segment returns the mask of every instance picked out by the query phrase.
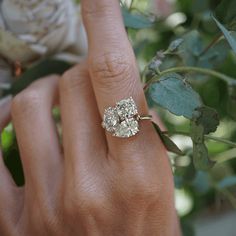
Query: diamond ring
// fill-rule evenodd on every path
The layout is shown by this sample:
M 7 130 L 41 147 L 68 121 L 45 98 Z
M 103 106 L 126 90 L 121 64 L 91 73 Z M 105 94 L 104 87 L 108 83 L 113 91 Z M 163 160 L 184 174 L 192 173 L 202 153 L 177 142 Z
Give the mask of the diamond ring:
M 137 106 L 134 101 L 132 97 L 130 97 L 130 98 L 122 100 L 116 103 L 117 104 L 113 107 L 109 107 L 105 110 L 103 119 L 102 126 L 106 131 L 110 132 L 113 136 L 123 138 L 127 138 L 131 137 L 135 135 L 139 132 L 139 121 L 144 120 L 151 120 L 153 116 L 147 115 L 149 116 L 140 116 L 138 113 Z

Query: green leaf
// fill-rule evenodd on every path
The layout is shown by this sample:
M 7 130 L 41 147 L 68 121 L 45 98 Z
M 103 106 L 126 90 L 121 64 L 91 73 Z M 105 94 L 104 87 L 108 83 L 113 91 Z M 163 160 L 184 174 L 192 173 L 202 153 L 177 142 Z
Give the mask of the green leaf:
M 229 176 L 231 177 L 227 177 L 225 178 L 217 184 L 219 188 L 223 189 L 226 188 L 236 186 L 236 176 Z
M 195 110 L 198 111 L 198 114 L 201 114 L 196 117 L 195 121 L 197 125 L 202 125 L 204 129 L 204 133 L 205 135 L 211 133 L 211 132 L 215 132 L 218 126 L 220 121 L 219 122 L 219 117 L 217 112 L 215 109 L 205 106 L 198 108 Z
M 203 13 L 209 10 L 210 1 L 208 0 L 196 0 L 198 1 L 193 1 L 191 5 L 192 5 L 191 7 L 191 11 L 194 13 Z
M 236 86 L 234 85 L 233 87 L 233 85 L 228 87 L 228 94 L 227 109 L 228 114 L 232 119 L 236 120 L 236 108 L 235 110 L 236 106 Z
M 207 172 L 201 171 L 197 171 L 197 175 L 196 173 L 195 178 L 192 182 L 192 185 L 198 193 L 204 194 L 208 192 L 211 187 L 210 179 L 209 178 L 209 174 Z
M 133 13 L 129 12 L 129 11 L 126 7 L 122 7 L 122 13 L 124 21 L 125 26 L 129 28 L 138 29 L 148 28 L 153 26 L 153 22 L 152 22 L 145 16 L 137 13 Z
M 217 25 L 224 35 L 226 39 L 233 50 L 235 54 L 236 52 L 236 41 L 229 31 L 212 15 L 213 20 L 215 21 Z
M 154 103 L 166 109 L 172 113 L 178 116 L 183 116 L 189 119 L 193 118 L 194 111 L 198 108 L 202 106 L 201 98 L 181 76 L 177 74 L 171 73 L 173 74 L 168 74 L 164 76 L 158 81 L 150 85 L 148 91 L 149 95 Z
M 35 65 L 30 68 L 24 73 L 19 77 L 17 79 L 15 83 L 13 83 L 12 87 L 10 90 L 5 93 L 7 94 L 12 94 L 14 95 L 20 92 L 34 81 L 48 75 L 55 74 L 61 74 L 72 66 L 67 63 L 62 61 L 56 60 L 48 59 L 46 60 L 41 62 Z
M 155 129 L 159 135 L 164 145 L 168 151 L 174 153 L 178 155 L 183 155 L 183 153 L 173 141 L 166 135 L 162 132 L 160 128 L 156 123 L 152 122 Z
M 177 39 L 172 42 L 171 43 L 169 46 L 168 50 L 169 52 L 173 52 L 183 43 L 184 39 L 180 38 L 178 39 Z
M 225 60 L 229 52 L 229 44 L 227 43 L 225 39 L 219 41 L 209 47 L 209 44 L 206 44 L 203 40 L 201 35 L 195 30 L 193 30 L 183 36 L 183 41 L 179 48 L 177 52 L 181 59 L 182 59 L 184 64 L 188 66 L 193 66 L 207 68 L 214 68 L 217 66 L 222 64 Z
M 180 46 L 178 50 L 178 53 L 182 59 L 184 64 L 187 66 L 194 66 L 197 64 L 199 56 L 204 49 L 205 46 L 204 46 L 202 38 L 199 33 L 198 31 L 194 30 L 186 34 L 182 37 L 184 41 L 183 42 Z
M 205 171 L 211 169 L 213 165 L 209 158 L 208 157 L 208 150 L 204 143 L 199 144 L 195 143 L 193 145 L 193 159 L 195 168 L 199 170 L 203 170 Z
M 209 47 L 209 43 L 207 44 L 204 42 L 202 37 L 198 32 L 194 30 L 195 31 L 191 31 L 183 36 L 183 40 L 182 44 L 178 47 L 177 53 L 183 61 L 183 64 L 189 66 L 193 66 L 205 68 L 214 68 L 219 65 L 223 65 L 222 64 L 225 60 L 230 50 L 229 49 L 230 47 L 227 41 L 224 39 L 218 41 Z M 198 77 L 202 78 L 202 75 L 195 75 Z
M 228 25 L 232 24 L 236 17 L 236 1 L 234 0 L 221 0 L 220 4 L 217 7 L 215 13 L 217 18 L 221 20 L 224 24 L 228 24 Z
M 184 219 L 186 220 L 181 219 L 181 228 L 183 236 L 196 236 L 195 229 L 195 228 L 192 222 L 189 222 L 191 221 Z
M 191 123 L 191 137 L 193 144 L 193 162 L 196 169 L 205 171 L 208 170 L 213 167 L 213 166 L 215 162 L 214 162 L 209 159 L 208 152 L 207 148 L 204 142 L 204 128 L 201 124 L 197 125 L 193 120 Z
M 220 40 L 212 46 L 202 55 L 198 58 L 196 65 L 197 67 L 208 68 L 215 68 L 225 62 L 226 58 L 230 51 L 230 47 L 228 43 L 225 38 L 224 38 Z

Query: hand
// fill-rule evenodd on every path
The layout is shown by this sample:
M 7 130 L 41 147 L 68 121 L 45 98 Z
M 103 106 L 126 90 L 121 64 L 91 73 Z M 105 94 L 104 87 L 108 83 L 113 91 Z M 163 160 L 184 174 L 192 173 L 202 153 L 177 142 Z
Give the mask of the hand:
M 89 235 L 113 236 L 118 235 L 147 235 L 174 236 L 179 235 L 178 222 L 174 205 L 174 190 L 171 170 L 166 152 L 150 121 L 141 122 L 139 135 L 126 139 L 114 138 L 101 127 L 101 119 L 105 108 L 114 105 L 117 101 L 132 96 L 136 102 L 140 114 L 147 114 L 148 110 L 137 69 L 134 56 L 123 25 L 119 2 L 115 0 L 82 0 L 83 15 L 89 41 L 89 55 L 87 61 L 67 71 L 61 78 L 53 76 L 39 80 L 31 85 L 13 99 L 12 108 L 12 118 L 18 141 L 26 182 L 24 188 L 17 188 L 1 162 L 0 167 L 0 235 L 7 236 L 56 235 L 54 236 Z M 61 111 L 63 140 L 61 145 L 59 140 L 56 127 L 51 112 L 53 106 L 58 103 Z

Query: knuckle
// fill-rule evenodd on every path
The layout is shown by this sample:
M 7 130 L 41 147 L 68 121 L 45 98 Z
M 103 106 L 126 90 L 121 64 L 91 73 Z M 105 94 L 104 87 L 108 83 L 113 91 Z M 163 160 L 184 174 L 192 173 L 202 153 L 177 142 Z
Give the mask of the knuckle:
M 85 69 L 79 65 L 76 65 L 76 66 L 70 69 L 64 73 L 62 77 L 59 81 L 59 87 L 61 92 L 69 92 L 72 90 L 80 88 L 86 86 L 86 79 L 82 79 L 85 77 L 88 77 L 87 71 L 85 71 Z
M 106 196 L 102 193 L 98 193 L 98 191 L 92 193 L 92 192 L 81 191 L 80 193 L 71 195 L 66 197 L 65 200 L 64 205 L 65 215 L 69 217 L 70 218 L 75 218 L 82 214 L 87 215 L 93 215 L 95 216 L 104 211 L 102 210 L 108 206 L 108 201 Z
M 87 19 L 91 18 L 92 19 L 96 17 L 103 16 L 105 15 L 103 14 L 109 14 L 111 11 L 112 10 L 111 5 L 109 2 L 105 4 L 103 2 L 99 1 L 93 2 L 91 5 L 91 2 L 87 1 L 85 1 L 82 7 L 82 10 L 84 18 Z
M 64 210 L 64 216 L 69 222 L 74 221 L 75 221 L 82 216 L 83 216 L 82 221 L 88 222 L 87 221 L 92 219 L 96 221 L 108 223 L 110 219 L 110 215 L 111 209 L 112 211 L 111 205 L 104 196 L 85 196 L 87 197 L 73 198 L 67 198 L 66 203 Z
M 32 89 L 28 88 L 15 96 L 13 99 L 12 104 L 12 112 L 13 116 L 26 115 L 24 114 L 32 113 L 40 104 L 41 106 L 41 97 L 39 93 L 36 89 Z
M 57 230 L 57 220 L 53 217 L 49 217 L 48 214 L 43 214 L 41 215 L 42 225 L 43 227 L 46 231 L 51 233 L 57 231 L 56 228 Z
M 62 213 L 58 212 L 58 208 L 55 207 L 55 210 L 51 203 L 47 203 L 46 199 L 45 201 L 43 201 L 39 200 L 39 209 L 38 214 L 35 214 L 34 223 L 34 224 L 38 224 L 40 223 L 44 229 L 45 229 L 48 234 L 53 235 L 56 233 L 58 233 L 60 227 L 58 226 L 61 224 L 60 220 L 61 214 Z
M 123 55 L 119 53 L 107 53 L 92 60 L 90 66 L 90 70 L 95 79 L 94 82 L 102 89 L 118 88 L 123 88 L 132 87 L 134 83 L 134 73 L 135 71 L 133 62 L 126 56 Z
M 128 175 L 131 177 L 127 178 L 128 177 L 124 176 L 124 181 L 120 181 L 123 182 L 121 196 L 124 196 L 124 199 L 135 204 L 140 202 L 140 201 L 144 204 L 149 204 L 149 203 L 157 200 L 159 195 L 160 195 L 160 185 L 158 180 L 156 180 L 155 175 L 152 176 L 146 172 L 143 172 L 139 170 L 134 171 L 133 170 L 131 174 Z

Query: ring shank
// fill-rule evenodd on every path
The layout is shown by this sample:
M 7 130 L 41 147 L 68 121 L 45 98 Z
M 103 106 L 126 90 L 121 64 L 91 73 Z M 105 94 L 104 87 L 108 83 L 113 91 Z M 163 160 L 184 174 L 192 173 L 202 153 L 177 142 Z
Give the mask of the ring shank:
M 148 115 L 140 116 L 140 115 L 136 118 L 139 120 L 152 120 L 152 115 Z

